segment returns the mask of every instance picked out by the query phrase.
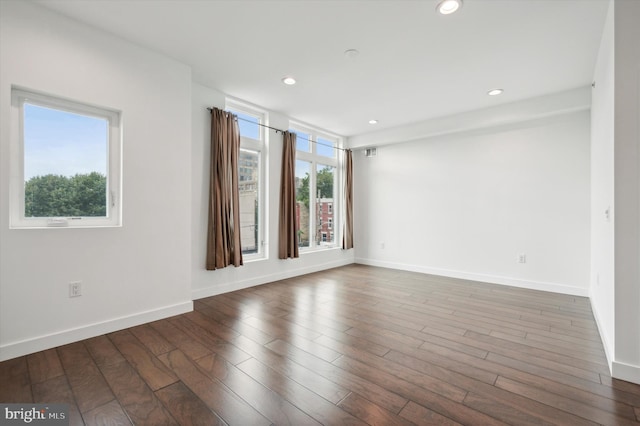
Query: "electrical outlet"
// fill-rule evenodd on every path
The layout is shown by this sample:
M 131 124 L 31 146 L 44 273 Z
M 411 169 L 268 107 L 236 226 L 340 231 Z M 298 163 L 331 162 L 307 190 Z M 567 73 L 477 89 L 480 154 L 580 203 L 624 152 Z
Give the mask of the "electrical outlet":
M 78 297 L 82 295 L 81 290 L 81 282 L 79 281 L 69 282 L 69 297 L 71 298 Z
M 518 257 L 518 263 L 522 263 L 522 264 L 526 263 L 526 254 L 519 254 Z

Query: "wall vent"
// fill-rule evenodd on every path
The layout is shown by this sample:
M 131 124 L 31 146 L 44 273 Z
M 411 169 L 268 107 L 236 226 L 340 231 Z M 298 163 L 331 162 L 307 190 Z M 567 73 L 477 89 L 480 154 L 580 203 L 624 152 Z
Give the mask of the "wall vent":
M 377 155 L 377 148 L 366 148 L 364 152 L 366 157 L 373 157 Z

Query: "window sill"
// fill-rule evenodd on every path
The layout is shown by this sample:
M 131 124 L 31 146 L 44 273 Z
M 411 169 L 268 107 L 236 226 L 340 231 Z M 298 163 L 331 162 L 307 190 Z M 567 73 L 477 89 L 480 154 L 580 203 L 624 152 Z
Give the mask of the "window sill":
M 335 245 L 331 246 L 320 246 L 312 248 L 300 248 L 299 251 L 301 255 L 306 254 L 324 252 L 335 250 L 340 250 L 342 249 L 341 245 Z
M 93 229 L 116 228 L 122 228 L 122 224 L 105 224 L 103 225 L 90 224 L 86 225 L 60 226 L 34 225 L 10 225 L 9 228 L 11 230 L 49 230 L 72 229 Z

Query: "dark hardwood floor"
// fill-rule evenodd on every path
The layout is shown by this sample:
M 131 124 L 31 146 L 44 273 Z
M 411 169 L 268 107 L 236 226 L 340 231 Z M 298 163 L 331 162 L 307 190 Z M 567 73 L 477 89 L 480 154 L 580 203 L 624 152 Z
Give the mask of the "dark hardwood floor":
M 639 425 L 640 415 L 640 386 L 611 378 L 588 299 L 584 298 L 358 265 L 351 265 L 196 301 L 193 312 L 0 363 L 0 402 L 62 402 L 71 404 L 71 424 L 204 425 L 405 425 L 416 424 L 513 425 L 544 424 L 573 425 Z

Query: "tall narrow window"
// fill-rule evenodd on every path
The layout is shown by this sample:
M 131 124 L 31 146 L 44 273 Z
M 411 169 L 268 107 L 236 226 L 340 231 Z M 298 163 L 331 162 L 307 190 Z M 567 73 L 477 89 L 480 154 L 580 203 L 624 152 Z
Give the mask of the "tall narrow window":
M 266 210 L 264 192 L 264 184 L 265 180 L 263 163 L 264 159 L 266 133 L 262 124 L 266 124 L 266 113 L 251 107 L 228 100 L 226 109 L 237 115 L 241 139 L 241 146 L 239 160 L 240 227 L 242 252 L 245 261 L 265 257 L 263 242 L 265 238 L 264 214 Z
M 298 241 L 300 249 L 307 250 L 336 247 L 336 242 L 334 232 L 334 225 L 338 219 L 335 214 L 339 196 L 339 187 L 338 164 L 336 150 L 339 141 L 337 137 L 333 137 L 311 129 L 296 125 L 292 125 L 290 131 L 295 132 L 297 136 L 296 167 L 296 184 L 297 216 L 299 232 Z
M 336 167 L 317 163 L 316 166 L 316 236 L 327 235 L 331 236 L 323 238 L 316 238 L 318 244 L 332 246 L 335 244 L 331 230 L 333 218 L 333 211 L 330 212 L 329 205 L 333 204 L 335 197 L 334 191 L 336 179 Z
M 298 248 L 306 248 L 310 246 L 311 236 L 311 224 L 310 205 L 311 170 L 312 164 L 308 161 L 296 160 L 296 164 L 295 168 L 296 174 L 295 180 L 296 186 L 296 218 L 298 226 Z
M 121 141 L 120 116 L 119 112 L 15 88 L 12 91 L 12 135 L 11 228 L 47 227 L 73 227 L 120 226 L 120 163 Z

